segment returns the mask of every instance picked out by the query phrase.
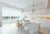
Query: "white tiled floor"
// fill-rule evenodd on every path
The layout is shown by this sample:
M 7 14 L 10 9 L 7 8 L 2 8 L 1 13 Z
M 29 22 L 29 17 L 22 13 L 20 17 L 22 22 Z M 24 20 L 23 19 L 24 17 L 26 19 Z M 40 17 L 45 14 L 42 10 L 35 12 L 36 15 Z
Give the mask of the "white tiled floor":
M 26 31 L 29 29 L 25 29 L 24 31 L 19 30 L 16 26 L 16 24 L 5 24 L 1 27 L 0 28 L 0 34 L 30 34 Z M 34 31 L 37 29 L 33 30 Z M 36 34 L 38 34 L 37 32 Z
M 30 34 L 27 32 L 28 28 L 24 28 L 26 29 L 23 31 L 19 30 L 16 26 L 16 24 L 5 24 L 1 27 L 0 28 L 0 34 Z M 33 34 L 39 34 L 34 31 L 36 30 L 36 25 L 37 27 L 36 23 L 35 26 L 32 27 L 35 27 L 35 29 L 33 29 L 31 30 L 35 32 L 35 33 L 30 33 Z M 30 25 L 29 27 L 31 27 Z
M 2 28 L 1 26 L 1 31 L 0 29 L 1 34 L 24 34 L 22 33 L 27 34 L 24 32 L 21 33 L 21 31 L 18 31 L 17 27 L 13 26 L 15 25 L 9 24 L 5 24 L 5 26 L 4 24 Z

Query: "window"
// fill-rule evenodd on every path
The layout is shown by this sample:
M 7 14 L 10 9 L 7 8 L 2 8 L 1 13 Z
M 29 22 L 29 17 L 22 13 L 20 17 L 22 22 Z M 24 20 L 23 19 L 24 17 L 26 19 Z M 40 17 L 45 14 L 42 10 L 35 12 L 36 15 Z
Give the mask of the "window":
M 10 19 L 10 16 L 3 16 L 4 21 L 5 20 Z
M 10 19 L 20 19 L 21 14 L 21 10 L 14 9 L 6 7 L 3 7 L 2 10 L 2 15 L 4 20 L 12 18 Z
M 11 16 L 11 19 L 19 19 L 21 17 L 19 16 Z

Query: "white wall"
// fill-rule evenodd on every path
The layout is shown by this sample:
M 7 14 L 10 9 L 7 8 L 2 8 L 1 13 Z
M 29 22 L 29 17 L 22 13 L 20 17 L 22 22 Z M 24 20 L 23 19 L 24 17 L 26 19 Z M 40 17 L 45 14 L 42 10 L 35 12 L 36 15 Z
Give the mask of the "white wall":
M 0 28 L 2 25 L 2 4 L 0 4 Z

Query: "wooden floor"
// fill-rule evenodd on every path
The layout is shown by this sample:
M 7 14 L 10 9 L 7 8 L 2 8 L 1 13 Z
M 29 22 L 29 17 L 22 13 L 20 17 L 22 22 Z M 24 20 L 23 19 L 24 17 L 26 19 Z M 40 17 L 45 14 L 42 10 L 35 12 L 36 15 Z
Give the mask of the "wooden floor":
M 46 27 L 42 27 L 44 28 L 41 28 L 41 30 L 40 34 L 50 34 L 50 28 Z

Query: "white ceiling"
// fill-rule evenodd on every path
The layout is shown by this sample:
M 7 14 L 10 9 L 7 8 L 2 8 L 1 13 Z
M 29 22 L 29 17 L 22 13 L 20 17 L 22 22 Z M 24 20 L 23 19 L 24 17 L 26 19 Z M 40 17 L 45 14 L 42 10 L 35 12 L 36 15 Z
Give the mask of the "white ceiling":
M 12 6 L 14 6 L 20 8 L 29 9 L 27 8 L 32 9 L 33 5 L 38 5 L 44 3 L 46 3 L 47 0 L 0 0 L 1 3 L 1 1 L 6 3 Z
M 33 0 L 5 0 L 5 3 L 7 3 L 11 5 L 16 6 L 22 8 L 24 8 L 30 5 L 33 5 Z

